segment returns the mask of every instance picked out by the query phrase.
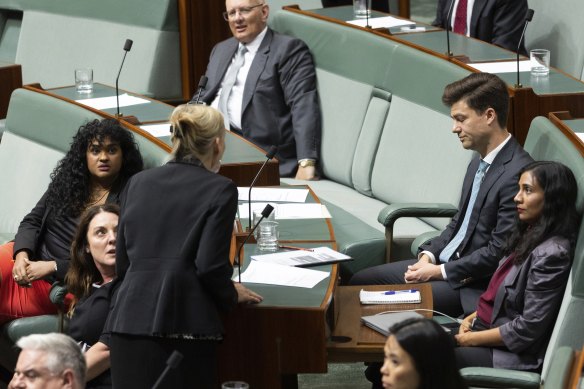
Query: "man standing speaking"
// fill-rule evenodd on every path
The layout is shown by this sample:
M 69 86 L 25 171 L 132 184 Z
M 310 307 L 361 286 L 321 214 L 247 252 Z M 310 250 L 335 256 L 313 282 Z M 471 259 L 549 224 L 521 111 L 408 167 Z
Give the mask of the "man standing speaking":
M 206 73 L 208 80 L 207 88 L 200 97 L 202 101 L 220 110 L 224 115 L 226 128 L 241 135 L 266 150 L 273 145 L 278 147 L 277 157 L 280 163 L 280 175 L 306 180 L 315 179 L 320 146 L 321 130 L 321 120 L 314 64 L 308 48 L 301 40 L 276 33 L 267 26 L 269 7 L 265 0 L 226 0 L 226 10 L 223 15 L 230 27 L 233 37 L 217 44 L 212 51 Z

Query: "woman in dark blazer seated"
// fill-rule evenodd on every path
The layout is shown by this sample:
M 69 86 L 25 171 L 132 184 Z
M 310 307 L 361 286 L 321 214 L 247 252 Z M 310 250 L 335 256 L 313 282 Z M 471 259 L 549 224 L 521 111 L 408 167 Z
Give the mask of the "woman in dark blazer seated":
M 53 171 L 48 189 L 30 213 L 24 218 L 19 227 L 14 241 L 0 247 L 0 324 L 17 318 L 56 313 L 57 307 L 51 303 L 48 297 L 52 282 L 56 280 L 62 281 L 69 268 L 70 249 L 80 216 L 85 209 L 93 205 L 118 202 L 118 196 L 128 179 L 143 168 L 142 158 L 130 132 L 121 127 L 116 120 L 94 120 L 81 127 L 73 139 L 70 149 Z M 18 188 L 3 188 L 3 190 L 18 190 Z M 35 156 L 23 156 L 28 159 Z
M 534 162 L 524 168 L 519 180 L 519 189 L 515 199 L 518 215 L 515 227 L 508 240 L 505 251 L 507 256 L 501 260 L 498 268 L 491 280 L 488 288 L 479 299 L 476 312 L 465 318 L 456 337 L 459 347 L 455 350 L 459 367 L 478 366 L 504 368 L 528 371 L 541 371 L 544 356 L 561 303 L 571 267 L 576 232 L 579 220 L 575 206 L 577 193 L 577 185 L 573 173 L 562 164 L 553 162 Z
M 106 204 L 91 207 L 83 214 L 71 247 L 71 265 L 65 278 L 68 291 L 74 296 L 70 309 L 69 335 L 75 339 L 80 345 L 85 354 L 87 365 L 86 388 L 97 389 L 112 388 L 111 381 L 109 351 L 109 334 L 103 332 L 104 326 L 108 316 L 111 302 L 115 297 L 119 284 L 115 279 L 115 254 L 116 240 L 119 212 L 119 207 L 114 204 Z
M 117 273 L 122 282 L 107 325 L 111 332 L 111 369 L 114 388 L 151 388 L 162 373 L 173 350 L 179 351 L 184 357 L 177 369 L 173 369 L 164 381 L 164 388 L 215 388 L 216 370 L 216 346 L 222 338 L 222 325 L 218 312 L 233 308 L 237 302 L 258 303 L 261 297 L 231 280 L 233 270 L 229 260 L 230 240 L 236 213 L 238 192 L 235 184 L 230 180 L 217 174 L 225 147 L 225 132 L 222 115 L 214 109 L 203 105 L 183 105 L 176 108 L 170 118 L 172 129 L 172 159 L 164 166 L 143 172 L 133 177 L 122 197 L 120 222 L 117 239 L 116 260 Z

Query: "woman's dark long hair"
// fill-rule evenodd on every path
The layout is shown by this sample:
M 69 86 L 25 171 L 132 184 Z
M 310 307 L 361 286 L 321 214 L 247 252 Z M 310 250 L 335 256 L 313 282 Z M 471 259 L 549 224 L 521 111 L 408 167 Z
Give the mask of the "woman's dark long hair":
M 420 378 L 420 385 L 418 389 L 466 389 L 467 387 L 459 373 L 455 358 L 453 341 L 441 326 L 431 319 L 413 318 L 393 325 L 390 329 L 390 336 L 394 336 L 399 345 L 410 355 Z
M 70 307 L 70 312 L 72 312 L 76 304 L 80 299 L 89 295 L 92 283 L 99 283 L 104 282 L 101 274 L 97 268 L 91 254 L 86 251 L 89 246 L 87 238 L 89 225 L 95 216 L 101 213 L 111 213 L 119 216 L 120 211 L 118 205 L 109 203 L 93 206 L 89 208 L 83 213 L 71 246 L 71 263 L 65 278 L 65 282 L 69 293 L 73 294 L 73 301 Z
M 517 215 L 514 227 L 506 243 L 504 250 L 505 256 L 515 252 L 515 263 L 522 263 L 536 247 L 544 241 L 554 236 L 564 237 L 570 241 L 572 249 L 574 249 L 575 236 L 578 226 L 579 217 L 576 208 L 577 191 L 578 191 L 576 180 L 571 170 L 560 162 L 538 161 L 525 166 L 520 173 L 530 172 L 544 192 L 544 204 L 541 216 L 535 223 L 529 224 L 520 220 Z
M 48 187 L 47 204 L 57 216 L 61 215 L 76 216 L 82 213 L 90 196 L 90 183 L 91 177 L 87 165 L 86 152 L 92 141 L 97 140 L 100 144 L 108 138 L 112 141 L 119 143 L 123 157 L 121 169 L 112 189 L 117 190 L 134 174 L 143 169 L 143 161 L 137 145 L 131 133 L 122 127 L 116 120 L 110 119 L 98 120 L 96 119 L 80 127 L 72 142 L 69 150 L 63 159 L 61 159 L 51 174 L 51 182 Z

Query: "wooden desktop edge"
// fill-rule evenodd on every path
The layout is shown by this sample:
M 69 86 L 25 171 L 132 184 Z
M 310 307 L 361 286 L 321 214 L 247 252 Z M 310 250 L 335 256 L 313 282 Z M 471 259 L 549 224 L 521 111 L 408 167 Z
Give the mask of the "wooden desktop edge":
M 569 120 L 574 119 L 569 111 L 560 111 L 558 112 L 550 112 L 548 116 L 550 120 L 570 141 L 577 149 L 584 158 L 584 141 L 577 136 L 562 120 Z

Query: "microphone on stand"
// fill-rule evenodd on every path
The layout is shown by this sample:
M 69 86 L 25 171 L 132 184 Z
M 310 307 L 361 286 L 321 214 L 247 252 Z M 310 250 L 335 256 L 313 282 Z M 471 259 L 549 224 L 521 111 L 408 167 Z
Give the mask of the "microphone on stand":
M 246 237 L 244 241 L 240 245 L 237 250 L 237 259 L 238 275 L 239 283 L 241 283 L 241 250 L 245 244 L 249 239 L 252 235 L 258 226 L 264 218 L 269 217 L 274 208 L 269 204 L 267 204 L 261 213 L 261 217 L 253 227 Z M 251 221 L 251 214 L 250 219 Z
M 116 117 L 119 118 L 121 117 L 119 103 L 119 90 L 118 85 L 119 79 L 123 66 L 127 53 L 130 51 L 133 44 L 133 41 L 130 39 L 126 39 L 123 49 L 124 50 L 124 54 L 122 62 L 116 79 L 116 93 L 117 109 L 117 113 Z
M 251 191 L 258 178 L 268 162 L 272 159 L 273 159 L 278 149 L 277 146 L 272 145 L 268 151 L 265 155 L 267 159 L 264 162 L 253 180 L 249 188 L 248 197 L 249 220 L 248 227 L 248 231 L 251 227 L 252 222 L 251 205 Z
M 445 25 L 446 30 L 447 50 L 446 54 L 448 57 L 452 57 L 453 55 L 452 51 L 451 51 L 449 35 L 449 31 L 451 27 L 451 19 L 454 7 L 455 1 L 456 0 L 452 0 L 447 14 L 446 27 Z
M 203 75 L 203 77 L 202 75 L 198 84 L 198 89 L 194 99 L 194 104 L 204 104 L 204 102 L 200 102 L 200 99 L 201 95 L 205 89 L 207 84 L 208 80 L 207 76 Z
M 521 46 L 526 30 L 528 24 L 532 19 L 534 15 L 534 10 L 532 9 L 528 9 L 526 13 L 524 28 L 522 33 L 518 44 L 516 57 L 517 69 L 517 83 L 515 84 L 515 88 L 521 88 L 523 87 L 521 83 L 520 82 L 520 73 L 519 54 Z
M 152 388 L 152 389 L 156 389 L 160 387 L 162 382 L 171 369 L 176 369 L 182 360 L 183 359 L 183 355 L 179 352 L 175 350 L 173 352 L 168 359 L 166 363 L 167 366 L 165 368 L 163 372 L 159 377 Z

